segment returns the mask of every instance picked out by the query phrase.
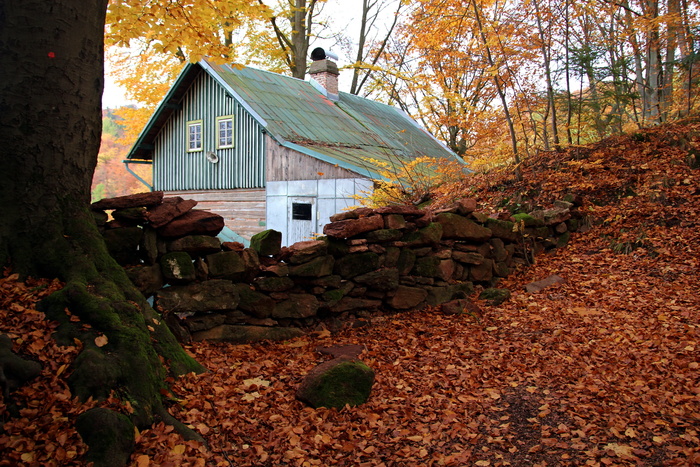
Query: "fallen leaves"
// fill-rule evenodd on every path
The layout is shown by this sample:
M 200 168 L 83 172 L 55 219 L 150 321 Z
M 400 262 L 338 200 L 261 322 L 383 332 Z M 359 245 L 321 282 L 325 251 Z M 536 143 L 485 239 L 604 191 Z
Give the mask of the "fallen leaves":
M 446 316 L 434 310 L 372 318 L 372 325 L 332 334 L 323 330 L 289 342 L 234 346 L 229 344 L 199 343 L 186 348 L 211 371 L 169 380 L 169 412 L 205 437 L 211 449 L 184 439 L 162 422 L 139 433 L 131 464 L 138 466 L 185 465 L 461 466 L 466 465 L 700 465 L 700 356 L 700 297 L 697 292 L 697 278 L 700 274 L 700 200 L 684 181 L 693 177 L 674 149 L 655 149 L 655 158 L 641 161 L 635 151 L 603 146 L 562 173 L 546 168 L 560 161 L 543 161 L 536 178 L 524 163 L 525 179 L 541 187 L 543 201 L 578 185 L 584 196 L 604 202 L 587 210 L 601 223 L 585 234 L 576 234 L 567 248 L 539 258 L 534 266 L 521 270 L 498 285 L 517 292 L 496 310 L 488 308 L 478 323 L 470 315 Z M 8 277 L 0 280 L 4 332 L 10 335 L 18 350 L 44 359 L 48 375 L 17 393 L 24 403 L 19 417 L 6 419 L 0 441 L 3 451 L 11 453 L 4 465 L 40 463 L 53 459 L 61 465 L 79 465 L 85 448 L 70 427 L 77 411 L 63 379 L 81 343 L 67 348 L 52 347 L 51 326 L 33 307 L 31 287 Z M 368 404 L 343 410 L 309 409 L 293 397 L 302 376 L 325 358 L 316 348 L 354 344 L 364 345 L 362 357 L 378 374 Z M 567 284 L 535 295 L 522 292 L 524 284 L 555 274 L 566 276 Z M 620 255 L 611 248 L 611 241 L 635 243 L 640 226 L 645 230 L 644 247 Z M 639 196 L 620 195 L 619 189 L 631 184 Z M 678 183 L 657 184 L 656 176 L 674 178 Z M 589 176 L 576 183 L 585 169 Z M 641 175 L 631 171 L 645 165 Z

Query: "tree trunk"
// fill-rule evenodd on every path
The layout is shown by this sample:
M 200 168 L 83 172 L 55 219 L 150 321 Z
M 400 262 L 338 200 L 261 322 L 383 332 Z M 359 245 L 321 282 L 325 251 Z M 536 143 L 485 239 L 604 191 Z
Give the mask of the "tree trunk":
M 518 153 L 517 142 L 517 137 L 514 128 L 513 122 L 508 105 L 505 92 L 499 79 L 496 67 L 484 29 L 476 2 L 472 1 L 471 3 L 473 7 L 479 34 L 481 38 L 486 54 L 489 65 L 493 71 L 493 80 L 503 107 L 504 113 L 508 127 L 511 141 L 511 145 L 515 166 L 514 172 L 517 179 L 522 181 L 521 161 Z
M 50 317 L 62 323 L 57 333 L 58 338 L 81 339 L 83 350 L 74 363 L 69 381 L 74 394 L 83 399 L 107 397 L 111 390 L 135 407 L 131 420 L 140 427 L 150 425 L 156 417 L 175 423 L 163 407 L 160 394 L 166 372 L 158 356 L 164 357 L 175 374 L 203 370 L 177 343 L 162 321 L 109 255 L 89 209 L 91 181 L 96 164 L 101 132 L 101 97 L 103 86 L 103 35 L 107 0 L 88 2 L 77 0 L 24 0 L 5 2 L 0 7 L 0 138 L 4 153 L 0 160 L 0 204 L 4 207 L 0 220 L 0 264 L 9 264 L 19 274 L 61 279 L 67 285 L 47 299 L 43 307 Z M 84 332 L 68 319 L 66 310 L 92 327 Z M 107 337 L 107 345 L 98 348 L 93 338 L 103 334 Z

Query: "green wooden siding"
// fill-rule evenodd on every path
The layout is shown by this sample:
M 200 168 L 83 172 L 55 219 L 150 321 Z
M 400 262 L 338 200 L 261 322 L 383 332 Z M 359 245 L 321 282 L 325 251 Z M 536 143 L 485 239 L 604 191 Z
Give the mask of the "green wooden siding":
M 178 110 L 174 111 L 165 123 L 155 139 L 153 184 L 155 189 L 168 191 L 177 190 L 260 188 L 265 186 L 265 140 L 262 128 L 244 108 L 233 97 L 229 96 L 213 78 L 206 73 L 200 73 L 180 101 Z M 217 116 L 234 115 L 234 148 L 217 149 Z M 202 120 L 203 126 L 202 142 L 203 146 L 202 151 L 187 152 L 187 121 Z M 211 152 L 218 158 L 218 163 L 212 163 L 206 159 Z

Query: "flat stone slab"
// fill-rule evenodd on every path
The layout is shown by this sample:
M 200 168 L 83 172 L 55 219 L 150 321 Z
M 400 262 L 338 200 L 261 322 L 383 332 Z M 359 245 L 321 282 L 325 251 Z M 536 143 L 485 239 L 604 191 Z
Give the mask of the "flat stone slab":
M 535 293 L 539 292 L 545 288 L 558 284 L 564 283 L 567 281 L 559 275 L 553 275 L 539 281 L 533 282 L 525 285 L 525 290 L 529 293 Z

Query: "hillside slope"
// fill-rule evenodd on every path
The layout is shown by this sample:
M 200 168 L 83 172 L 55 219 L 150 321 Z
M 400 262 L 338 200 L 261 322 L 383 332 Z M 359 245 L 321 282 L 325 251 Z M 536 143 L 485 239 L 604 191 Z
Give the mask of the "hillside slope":
M 171 413 L 201 432 L 212 450 L 183 440 L 162 424 L 139 433 L 133 465 L 232 465 L 251 466 L 304 465 L 374 466 L 551 465 L 700 465 L 700 298 L 698 287 L 700 272 L 700 171 L 687 162 L 700 148 L 700 123 L 660 127 L 560 153 L 543 153 L 523 164 L 524 181 L 516 183 L 508 173 L 476 176 L 451 193 L 476 194 L 487 211 L 497 212 L 527 204 L 543 206 L 567 194 L 580 195 L 591 218 L 591 230 L 575 235 L 566 248 L 538 257 L 536 263 L 498 284 L 512 290 L 512 298 L 498 307 L 480 303 L 484 315 L 443 315 L 439 309 L 374 318 L 371 325 L 330 334 L 326 332 L 288 342 L 237 346 L 202 342 L 188 348 L 211 372 L 174 381 Z M 40 461 L 56 458 L 57 446 L 65 451 L 60 465 L 80 465 L 76 458 L 85 450 L 67 424 L 78 410 L 70 406 L 62 379 L 51 372 L 16 393 L 14 401 L 32 409 L 22 418 L 10 419 L 3 404 L 5 430 L 0 436 L 0 446 L 10 459 Z M 378 375 L 368 404 L 339 411 L 307 408 L 293 397 L 302 376 L 324 358 L 316 348 L 359 343 L 367 348 L 360 356 Z M 3 279 L 3 322 L 19 324 L 6 298 L 15 290 L 25 300 L 31 291 L 7 280 Z M 554 274 L 562 276 L 567 282 L 530 295 L 522 286 Z M 58 381 L 61 397 L 50 396 Z

